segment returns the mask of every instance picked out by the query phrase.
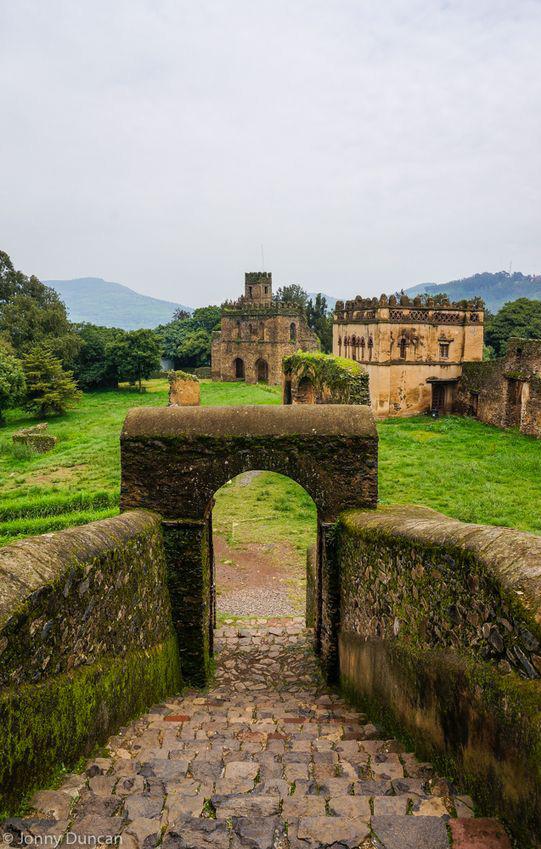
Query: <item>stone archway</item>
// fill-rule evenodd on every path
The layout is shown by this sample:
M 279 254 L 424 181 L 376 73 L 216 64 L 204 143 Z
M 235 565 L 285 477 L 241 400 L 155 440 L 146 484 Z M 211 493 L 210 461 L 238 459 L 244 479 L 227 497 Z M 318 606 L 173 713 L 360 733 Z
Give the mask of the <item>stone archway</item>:
M 269 369 L 268 362 L 261 358 L 256 361 L 255 366 L 256 376 L 256 380 L 259 384 L 259 382 L 268 383 L 269 375 Z
M 184 679 L 200 684 L 206 682 L 212 650 L 213 622 L 213 591 L 212 510 L 214 492 L 237 474 L 255 469 L 279 472 L 293 479 L 307 491 L 316 505 L 318 517 L 316 647 L 329 680 L 338 673 L 337 637 L 339 618 L 339 583 L 334 553 L 334 525 L 340 513 L 349 508 L 377 507 L 377 434 L 370 409 L 359 405 L 279 406 L 135 408 L 128 413 L 121 436 L 121 509 L 146 508 L 162 515 L 173 617 L 178 637 Z

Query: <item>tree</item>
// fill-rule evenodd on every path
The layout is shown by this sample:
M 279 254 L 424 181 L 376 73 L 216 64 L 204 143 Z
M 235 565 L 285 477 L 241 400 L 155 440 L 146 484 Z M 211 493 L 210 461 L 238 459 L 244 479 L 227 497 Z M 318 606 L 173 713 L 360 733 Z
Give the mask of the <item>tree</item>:
M 46 344 L 54 355 L 60 358 L 64 364 L 72 364 L 78 352 L 79 341 L 67 316 L 65 306 L 55 291 L 41 283 L 35 276 L 28 277 L 20 271 L 15 271 L 8 255 L 4 252 L 0 252 L 0 333 L 7 339 L 17 355 L 23 357 L 33 346 Z
M 14 355 L 7 344 L 0 342 L 0 424 L 3 424 L 5 420 L 4 415 L 5 410 L 16 406 L 18 402 L 22 400 L 26 387 L 26 383 L 23 369 L 20 362 Z
M 541 301 L 524 298 L 520 298 L 514 301 L 506 303 L 495 316 L 491 318 L 485 327 L 485 344 L 495 350 L 497 356 L 505 355 L 508 339 L 514 336 L 530 339 L 541 339 Z
M 110 346 L 115 342 L 126 335 L 126 331 L 120 329 L 97 326 L 89 323 L 82 323 L 75 328 L 80 341 L 80 348 L 74 363 L 73 370 L 78 383 L 83 389 L 105 387 L 116 387 L 118 383 L 117 361 L 110 356 Z
M 326 353 L 332 352 L 332 315 L 328 311 L 326 299 L 320 292 L 316 296 L 315 301 L 309 300 L 306 309 L 307 322 L 309 326 L 316 334 L 320 341 L 322 351 Z
M 24 404 L 25 408 L 39 416 L 47 416 L 53 414 L 63 414 L 80 400 L 82 393 L 78 390 L 72 373 L 63 369 L 60 360 L 54 356 L 46 346 L 37 346 L 28 354 L 24 357 L 23 362 L 27 390 Z
M 196 309 L 192 316 L 171 323 L 157 328 L 164 356 L 175 361 L 175 367 L 186 367 L 191 368 L 206 365 L 210 362 L 211 338 L 211 332 L 220 326 L 221 314 L 221 307 L 213 305 Z
M 173 321 L 179 321 L 184 320 L 190 318 L 190 313 L 186 310 L 179 306 L 174 312 L 173 317 Z
M 308 300 L 308 293 L 298 284 L 289 284 L 279 288 L 273 297 L 274 301 L 296 305 L 304 312 L 307 306 Z
M 119 334 L 111 343 L 106 346 L 106 362 L 116 380 L 126 380 L 133 384 L 138 381 L 140 392 L 142 389 L 142 379 L 148 378 L 153 372 L 158 370 L 160 365 L 160 347 L 155 331 L 147 329 L 140 329 Z
M 195 309 L 193 314 L 190 318 L 190 322 L 195 329 L 203 328 L 210 332 L 220 327 L 221 315 L 221 307 L 214 305 Z

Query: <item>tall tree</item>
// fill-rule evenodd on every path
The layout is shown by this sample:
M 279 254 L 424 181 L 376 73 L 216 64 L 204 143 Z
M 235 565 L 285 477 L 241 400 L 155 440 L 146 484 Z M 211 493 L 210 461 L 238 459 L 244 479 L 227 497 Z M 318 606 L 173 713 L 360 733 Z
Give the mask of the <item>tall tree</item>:
M 78 351 L 79 341 L 67 316 L 65 306 L 55 291 L 41 283 L 35 276 L 28 277 L 20 271 L 15 271 L 8 255 L 4 252 L 0 252 L 0 333 L 10 344 L 18 356 L 22 357 L 37 345 L 45 345 L 65 364 L 72 363 Z
M 317 293 L 314 302 L 311 298 L 307 304 L 306 311 L 307 321 L 309 326 L 316 334 L 320 341 L 322 351 L 326 353 L 332 352 L 332 314 L 329 313 L 326 298 L 321 293 Z
M 276 301 L 296 305 L 304 312 L 306 309 L 308 301 L 308 293 L 298 284 L 288 284 L 278 289 L 272 298 Z
M 514 336 L 530 339 L 541 339 L 541 301 L 521 298 L 504 305 L 495 316 L 491 317 L 485 327 L 485 339 L 486 345 L 492 348 L 499 357 L 505 354 L 508 339 Z
M 26 387 L 26 383 L 23 369 L 20 360 L 17 359 L 7 344 L 0 341 L 0 424 L 3 424 L 5 420 L 4 414 L 6 409 L 16 406 L 18 402 L 22 401 Z
M 26 381 L 26 393 L 24 407 L 40 416 L 46 416 L 54 414 L 63 414 L 80 400 L 82 394 L 78 389 L 71 372 L 64 370 L 59 359 L 55 357 L 47 347 L 41 347 L 37 346 L 23 358 L 23 365 Z
M 140 392 L 142 389 L 142 380 L 148 378 L 151 374 L 159 369 L 160 363 L 160 348 L 157 336 L 153 330 L 143 329 L 126 332 L 106 346 L 106 356 L 108 364 L 117 380 L 124 380 L 133 383 L 138 383 Z

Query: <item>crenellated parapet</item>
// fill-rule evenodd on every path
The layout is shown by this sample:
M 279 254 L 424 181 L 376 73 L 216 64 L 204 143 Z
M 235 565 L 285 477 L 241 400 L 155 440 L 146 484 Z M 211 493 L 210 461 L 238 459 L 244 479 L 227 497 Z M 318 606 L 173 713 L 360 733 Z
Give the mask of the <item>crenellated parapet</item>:
M 481 298 L 452 302 L 445 296 L 418 296 L 411 298 L 405 294 L 388 296 L 383 293 L 380 297 L 364 298 L 358 296 L 349 300 L 336 302 L 334 320 L 338 323 L 365 322 L 369 321 L 380 322 L 391 322 L 443 324 L 482 324 L 484 320 L 484 303 Z

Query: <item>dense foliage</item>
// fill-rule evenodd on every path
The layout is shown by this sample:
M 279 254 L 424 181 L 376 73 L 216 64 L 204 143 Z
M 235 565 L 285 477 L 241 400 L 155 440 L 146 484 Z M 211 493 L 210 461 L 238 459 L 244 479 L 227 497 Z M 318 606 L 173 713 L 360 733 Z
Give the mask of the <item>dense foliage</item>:
M 221 310 L 220 306 L 210 306 L 196 309 L 192 315 L 183 317 L 183 313 L 178 313 L 179 317 L 169 324 L 156 329 L 161 341 L 163 353 L 166 358 L 173 360 L 175 366 L 193 368 L 210 364 L 211 336 L 212 331 L 220 327 Z
M 7 344 L 0 341 L 0 424 L 4 424 L 4 418 L 3 413 L 6 409 L 14 407 L 24 396 L 26 385 L 24 373 L 21 363 L 12 352 Z
M 497 356 L 504 356 L 508 340 L 512 337 L 519 337 L 529 339 L 541 339 L 541 301 L 524 298 L 507 303 L 495 316 L 490 317 L 485 326 L 485 341 L 488 346 L 493 349 Z
M 82 394 L 78 389 L 71 372 L 65 371 L 62 367 L 60 360 L 55 357 L 47 347 L 35 347 L 23 360 L 23 365 L 26 382 L 26 392 L 24 407 L 39 416 L 45 416 L 55 414 L 63 414 L 80 400 Z
M 55 291 L 41 283 L 35 276 L 28 277 L 21 272 L 15 270 L 7 253 L 0 252 L 0 335 L 9 342 L 16 354 L 21 358 L 35 345 L 45 346 L 66 365 L 70 364 L 78 352 L 79 342 L 67 317 L 65 306 Z
M 368 397 L 368 375 L 360 364 L 356 361 L 319 352 L 298 352 L 283 359 L 284 374 L 295 374 L 298 379 L 306 378 L 310 380 L 317 392 L 322 392 L 326 388 L 330 389 L 336 402 L 346 404 L 367 403 Z

